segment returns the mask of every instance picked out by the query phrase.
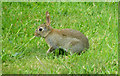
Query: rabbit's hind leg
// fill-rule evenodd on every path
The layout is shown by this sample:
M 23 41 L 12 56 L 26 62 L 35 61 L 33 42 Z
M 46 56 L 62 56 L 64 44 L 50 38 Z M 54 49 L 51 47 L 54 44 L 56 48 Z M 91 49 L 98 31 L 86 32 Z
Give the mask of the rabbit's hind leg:
M 81 53 L 83 49 L 83 45 L 80 43 L 82 42 L 74 41 L 72 43 L 71 41 L 70 48 L 70 52 L 75 53 Z

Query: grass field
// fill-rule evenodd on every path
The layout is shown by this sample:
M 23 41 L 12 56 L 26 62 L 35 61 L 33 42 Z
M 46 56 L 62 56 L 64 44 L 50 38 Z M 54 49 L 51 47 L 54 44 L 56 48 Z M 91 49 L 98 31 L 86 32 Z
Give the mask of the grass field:
M 118 20 L 118 3 L 113 3 L 111 2 L 107 3 L 97 2 L 99 3 L 91 2 L 64 2 L 66 3 L 58 2 L 36 2 L 38 3 L 32 2 L 20 2 L 22 3 L 16 2 L 15 3 L 9 2 L 3 2 L 2 5 L 2 56 L 1 54 L 2 62 L 2 70 L 3 74 L 118 74 Z M 45 16 L 45 11 L 49 11 L 51 19 L 51 25 L 53 28 L 60 29 L 69 28 L 77 30 L 81 32 L 87 36 L 89 40 L 90 47 L 86 52 L 79 55 L 74 54 L 74 55 L 63 56 L 56 57 L 58 56 L 53 56 L 52 52 L 49 56 L 46 56 L 46 52 L 49 47 L 43 38 L 37 37 L 34 38 L 34 34 L 35 30 L 40 24 L 44 23 L 46 19 Z

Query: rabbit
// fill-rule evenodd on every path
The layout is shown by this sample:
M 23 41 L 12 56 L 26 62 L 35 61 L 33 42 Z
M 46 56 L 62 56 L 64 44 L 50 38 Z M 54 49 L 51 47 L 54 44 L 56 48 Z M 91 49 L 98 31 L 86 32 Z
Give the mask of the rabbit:
M 53 29 L 50 25 L 50 16 L 47 10 L 46 15 L 46 21 L 47 19 L 46 23 L 42 24 L 39 26 L 38 27 L 35 31 L 35 36 L 39 37 L 43 37 L 47 43 L 49 47 L 49 48 L 46 54 L 51 53 L 49 52 L 54 52 L 55 49 L 60 49 L 60 48 L 65 50 L 65 51 L 70 53 L 71 54 L 77 53 L 80 54 L 83 50 L 85 53 L 85 49 L 86 51 L 89 47 L 89 43 L 87 37 L 85 35 L 78 31 L 70 29 L 63 29 L 61 30 L 57 29 Z

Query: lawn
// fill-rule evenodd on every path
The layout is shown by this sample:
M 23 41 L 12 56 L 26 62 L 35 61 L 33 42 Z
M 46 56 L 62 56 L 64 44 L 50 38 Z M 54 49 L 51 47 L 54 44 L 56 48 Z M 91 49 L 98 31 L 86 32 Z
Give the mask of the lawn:
M 2 5 L 2 56 L 1 54 L 2 62 L 2 70 L 3 74 L 118 74 L 118 3 L 112 2 L 80 2 L 3 2 Z M 43 38 L 39 37 L 34 37 L 34 33 L 36 28 L 41 24 L 45 22 L 46 22 L 45 13 L 47 11 L 49 11 L 51 19 L 51 25 L 53 28 L 60 29 L 68 28 L 80 31 L 81 32 L 86 36 L 87 36 L 89 41 L 90 47 L 86 52 L 81 54 L 82 55 L 77 55 L 75 54 L 66 56 L 66 55 L 62 56 L 60 55 L 59 57 L 55 55 L 55 57 L 51 52 L 47 57 L 46 54 L 48 48 L 49 48 L 47 44 Z

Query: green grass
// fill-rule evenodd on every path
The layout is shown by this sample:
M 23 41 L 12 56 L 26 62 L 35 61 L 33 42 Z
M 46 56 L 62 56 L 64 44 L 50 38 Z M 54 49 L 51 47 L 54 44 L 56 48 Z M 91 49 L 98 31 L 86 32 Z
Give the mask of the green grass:
M 41 2 L 36 2 L 38 3 L 32 2 L 21 2 L 23 3 L 15 2 L 16 3 L 8 2 L 3 2 L 2 5 L 2 57 L 1 55 L 2 61 L 2 70 L 3 74 L 118 74 L 118 27 L 118 3 L 113 3 L 111 2 L 107 3 L 97 2 L 99 3 L 89 2 L 67 2 L 63 3 L 59 2 L 47 2 L 49 3 Z M 90 48 L 84 53 L 80 55 L 75 55 L 77 54 L 60 57 L 62 56 L 57 57 L 56 55 L 53 59 L 53 55 L 52 53 L 48 56 L 46 56 L 46 52 L 49 47 L 43 38 L 37 37 L 33 38 L 34 36 L 35 29 L 41 24 L 45 22 L 46 18 L 45 17 L 45 11 L 49 11 L 51 19 L 51 26 L 54 28 L 58 29 L 69 28 L 73 29 L 78 30 L 87 36 L 89 40 Z

